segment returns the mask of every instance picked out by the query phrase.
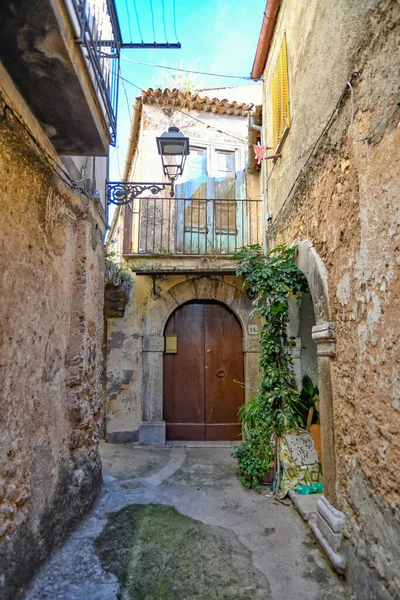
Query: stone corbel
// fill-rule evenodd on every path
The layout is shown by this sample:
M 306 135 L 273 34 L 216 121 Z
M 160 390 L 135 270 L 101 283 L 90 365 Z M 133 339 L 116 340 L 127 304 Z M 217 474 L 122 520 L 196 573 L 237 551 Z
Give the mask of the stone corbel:
M 314 326 L 312 329 L 312 337 L 313 341 L 317 344 L 317 356 L 325 356 L 334 357 L 336 354 L 335 327 L 335 322 L 327 322 L 322 324 Z

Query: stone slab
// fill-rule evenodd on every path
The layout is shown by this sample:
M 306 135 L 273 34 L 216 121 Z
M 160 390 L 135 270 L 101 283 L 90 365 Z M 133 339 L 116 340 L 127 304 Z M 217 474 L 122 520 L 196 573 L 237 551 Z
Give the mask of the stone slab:
M 317 501 L 321 498 L 322 494 L 313 494 L 303 495 L 299 494 L 293 490 L 289 490 L 289 496 L 293 502 L 297 510 L 305 521 L 309 521 L 312 516 L 317 516 Z
M 166 441 L 166 425 L 165 421 L 154 421 L 152 422 L 141 422 L 139 428 L 139 443 L 143 445 L 164 445 Z

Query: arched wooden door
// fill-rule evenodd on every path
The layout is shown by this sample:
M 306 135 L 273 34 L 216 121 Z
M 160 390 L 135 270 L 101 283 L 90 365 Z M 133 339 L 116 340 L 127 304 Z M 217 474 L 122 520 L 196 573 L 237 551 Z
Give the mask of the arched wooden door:
M 244 401 L 244 391 L 239 382 L 244 382 L 242 338 L 242 329 L 235 315 L 222 304 L 207 302 L 196 302 L 183 305 L 172 314 L 165 329 L 165 336 L 177 336 L 177 353 L 164 353 L 164 419 L 166 423 L 167 440 L 239 440 L 241 433 L 241 426 L 238 416 L 238 410 Z

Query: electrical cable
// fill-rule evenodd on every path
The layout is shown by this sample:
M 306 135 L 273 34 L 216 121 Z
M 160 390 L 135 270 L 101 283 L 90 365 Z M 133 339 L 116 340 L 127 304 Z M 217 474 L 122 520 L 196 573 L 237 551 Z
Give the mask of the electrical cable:
M 156 43 L 155 23 L 154 17 L 153 4 L 153 0 L 149 0 L 150 5 L 150 9 L 152 22 L 152 26 L 154 43 Z
M 168 40 L 166 28 L 165 13 L 165 11 L 164 0 L 161 0 L 162 6 L 162 16 L 163 24 L 165 39 L 167 44 L 169 43 Z
M 42 146 L 37 140 L 35 136 L 19 114 L 8 104 L 5 98 L 3 98 L 5 110 L 9 110 L 10 112 L 17 120 L 23 128 L 28 136 L 34 144 L 53 172 L 66 186 L 82 194 L 88 199 L 92 200 L 94 198 L 76 185 L 82 181 L 80 180 L 75 181 L 68 172 L 63 169 L 57 161 Z
M 292 185 L 276 216 L 274 220 L 276 222 L 279 216 L 283 210 L 286 203 L 290 197 L 301 176 L 304 176 L 304 171 L 320 141 L 330 127 L 338 113 L 341 104 L 348 87 L 350 88 L 351 96 L 351 121 L 350 123 L 351 133 L 353 141 L 358 142 L 366 141 L 370 139 L 371 135 L 358 139 L 354 138 L 354 132 L 353 128 L 354 124 L 354 96 L 352 84 L 348 80 L 342 91 L 334 109 L 331 114 L 326 124 L 319 135 L 299 173 Z M 268 178 L 267 177 L 267 183 L 272 176 L 275 165 L 274 165 Z
M 200 119 L 197 118 L 182 110 L 175 106 L 174 105 L 174 110 L 180 112 L 191 119 L 198 122 L 206 127 L 214 130 L 222 134 L 237 140 L 243 143 L 247 143 L 247 139 L 242 138 L 221 130 L 211 125 L 206 123 Z M 125 78 L 119 75 L 120 79 L 128 83 L 142 92 L 146 93 L 142 88 Z M 248 144 L 251 145 L 253 144 Z
M 346 86 L 350 88 L 351 100 L 351 124 L 350 122 L 351 135 L 354 142 L 361 142 L 366 141 L 370 139 L 371 135 L 364 137 L 356 139 L 354 133 L 354 123 L 355 113 L 354 96 L 354 92 L 353 87 L 350 81 L 348 81 L 346 85 Z
M 140 24 L 138 12 L 136 2 L 136 0 L 133 0 L 133 3 L 136 16 L 137 24 L 141 41 L 141 43 L 144 43 L 143 38 L 143 36 Z
M 173 23 L 175 38 L 177 43 L 180 43 L 178 37 L 176 27 L 176 0 L 173 0 Z
M 251 77 L 239 76 L 218 74 L 218 73 L 207 72 L 197 71 L 190 69 L 185 69 L 174 67 L 149 63 L 135 60 L 131 59 L 126 56 L 121 52 L 121 56 L 127 61 L 136 64 L 144 66 L 148 66 L 158 68 L 171 70 L 203 75 L 220 77 L 223 78 L 237 79 L 241 79 L 249 81 L 253 81 Z

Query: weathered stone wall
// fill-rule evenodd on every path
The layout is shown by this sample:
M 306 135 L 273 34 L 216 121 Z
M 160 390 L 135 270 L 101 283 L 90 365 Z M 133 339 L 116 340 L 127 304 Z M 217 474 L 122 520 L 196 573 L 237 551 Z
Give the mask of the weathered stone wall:
M 0 243 L 1 263 L 1 317 L 0 498 L 0 597 L 6 600 L 15 597 L 40 564 L 65 537 L 93 503 L 101 483 L 101 465 L 98 453 L 99 419 L 103 398 L 101 383 L 104 279 L 104 254 L 102 241 L 105 223 L 91 201 L 68 189 L 54 173 L 47 160 L 11 110 L 0 103 L 0 167 L 1 213 Z
M 274 225 L 270 235 L 272 243 L 291 243 L 296 239 L 310 240 L 327 269 L 329 298 L 336 335 L 336 358 L 332 360 L 332 377 L 337 507 L 346 512 L 347 575 L 358 599 L 399 598 L 400 535 L 398 466 L 400 462 L 399 332 L 399 210 L 400 144 L 398 95 L 400 59 L 399 3 L 387 1 L 317 3 L 312 11 L 291 1 L 283 2 L 275 39 L 287 30 L 293 125 L 285 142 L 281 161 L 269 169 L 269 210 L 274 213 Z M 354 70 L 360 74 L 354 80 L 355 108 L 354 138 L 368 137 L 367 141 L 354 141 L 350 127 L 351 103 L 348 87 L 334 111 L 346 82 Z M 330 113 L 335 115 L 311 154 L 312 149 L 328 121 Z M 267 66 L 267 90 L 273 65 Z M 295 70 L 289 58 L 297 54 Z M 324 69 L 316 69 L 323 56 Z M 290 29 L 290 23 L 296 23 L 296 31 Z

